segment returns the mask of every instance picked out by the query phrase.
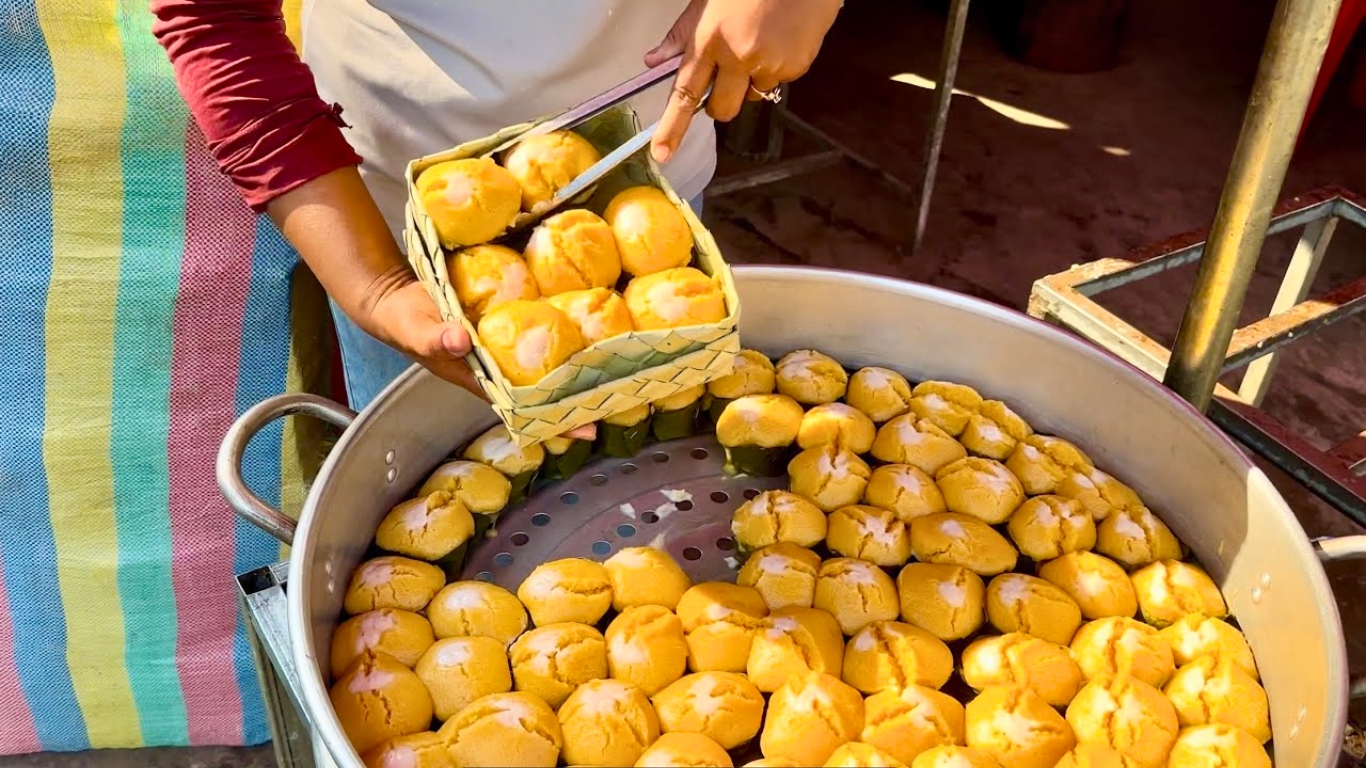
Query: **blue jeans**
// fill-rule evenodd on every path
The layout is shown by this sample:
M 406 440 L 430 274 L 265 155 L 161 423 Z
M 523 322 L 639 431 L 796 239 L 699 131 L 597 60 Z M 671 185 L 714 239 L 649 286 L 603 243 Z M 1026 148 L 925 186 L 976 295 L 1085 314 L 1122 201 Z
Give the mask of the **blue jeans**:
M 409 358 L 366 333 L 341 311 L 334 302 L 330 302 L 331 309 L 342 354 L 342 364 L 349 406 L 356 411 L 363 410 L 385 387 L 414 364 Z M 703 210 L 703 195 L 700 194 L 688 203 L 700 218 Z

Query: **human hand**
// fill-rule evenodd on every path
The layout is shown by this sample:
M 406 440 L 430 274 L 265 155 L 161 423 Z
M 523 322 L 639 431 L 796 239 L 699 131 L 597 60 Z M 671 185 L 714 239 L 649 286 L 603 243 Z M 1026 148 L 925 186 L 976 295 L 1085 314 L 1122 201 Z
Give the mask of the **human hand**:
M 383 219 L 353 166 L 323 175 L 273 200 L 267 210 L 284 236 L 292 243 L 337 305 L 364 331 L 408 356 L 437 375 L 488 401 L 465 358 L 472 347 L 468 332 L 458 323 L 444 321 L 431 297 L 408 266 Z M 571 431 L 566 436 L 591 440 L 597 434 L 594 424 Z
M 374 298 L 363 303 L 368 307 L 368 322 L 374 326 L 376 335 L 437 375 L 470 391 L 484 400 L 488 400 L 465 358 L 472 348 L 470 337 L 460 324 L 443 320 L 425 288 L 410 271 L 404 270 L 404 275 L 395 275 L 392 281 L 381 281 L 373 284 Z M 589 424 L 567 432 L 562 436 L 592 441 L 596 436 L 596 424 Z
M 735 118 L 746 99 L 757 99 L 786 82 L 791 82 L 806 72 L 819 51 L 824 37 L 834 22 L 843 0 L 691 0 L 661 44 L 645 55 L 646 67 L 653 67 L 680 53 L 684 54 L 666 110 L 652 141 L 652 156 L 662 164 L 675 152 L 709 83 L 712 89 L 707 106 L 708 114 L 722 122 Z

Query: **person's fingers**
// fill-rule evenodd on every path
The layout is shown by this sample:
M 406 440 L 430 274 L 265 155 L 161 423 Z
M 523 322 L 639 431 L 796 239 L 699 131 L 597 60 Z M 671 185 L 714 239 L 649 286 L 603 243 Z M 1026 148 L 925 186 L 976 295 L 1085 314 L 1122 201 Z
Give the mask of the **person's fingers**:
M 695 52 L 686 55 L 681 64 L 667 105 L 652 139 L 651 153 L 656 162 L 662 164 L 668 161 L 681 142 L 716 69 L 714 60 L 706 54 Z
M 597 427 L 596 423 L 591 423 L 576 428 L 564 433 L 563 437 L 582 440 L 591 441 L 596 439 L 597 431 Z
M 707 111 L 716 121 L 727 122 L 736 117 L 743 105 L 750 88 L 751 81 L 749 73 L 739 64 L 720 68 L 712 87 L 712 91 L 707 104 Z
M 753 73 L 750 79 L 750 87 L 746 95 L 747 99 L 753 101 L 762 100 L 765 94 L 776 91 L 782 84 L 777 77 L 766 73 Z
M 445 359 L 429 359 L 417 361 L 429 370 L 441 378 L 457 385 L 477 396 L 482 400 L 489 402 L 489 398 L 483 390 L 468 363 L 462 359 L 449 360 Z
M 646 53 L 644 59 L 645 67 L 652 68 L 659 65 L 671 58 L 684 52 L 695 30 L 702 10 L 705 5 L 705 0 L 692 0 L 670 29 L 660 44 Z

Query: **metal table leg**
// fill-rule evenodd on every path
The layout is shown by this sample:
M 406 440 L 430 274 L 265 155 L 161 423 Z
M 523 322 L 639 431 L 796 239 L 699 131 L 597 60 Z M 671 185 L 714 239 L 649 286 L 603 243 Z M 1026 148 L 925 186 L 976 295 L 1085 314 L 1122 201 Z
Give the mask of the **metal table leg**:
M 277 763 L 280 768 L 327 768 L 333 764 L 326 755 L 315 753 L 311 732 L 304 717 L 288 636 L 285 585 L 288 563 L 277 564 L 238 575 L 239 598 L 264 700 Z
M 1280 192 L 1303 118 L 1338 11 L 1341 0 L 1279 0 L 1276 8 L 1232 162 L 1192 292 L 1172 350 L 1172 359 L 1163 382 L 1202 411 L 1208 408 L 1266 233 L 1272 209 Z
M 940 154 L 945 133 L 969 10 L 969 0 L 951 0 L 943 44 L 939 76 L 936 85 L 931 123 L 926 140 L 915 222 L 911 237 L 910 252 L 915 253 L 922 242 L 927 221 Z

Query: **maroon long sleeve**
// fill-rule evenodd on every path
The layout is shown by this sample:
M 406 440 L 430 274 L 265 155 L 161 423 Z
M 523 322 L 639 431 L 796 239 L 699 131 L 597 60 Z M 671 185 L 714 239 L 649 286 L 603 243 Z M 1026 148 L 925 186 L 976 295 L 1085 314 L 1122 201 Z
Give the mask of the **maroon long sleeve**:
M 320 100 L 312 74 L 299 57 L 286 32 L 281 0 L 150 0 L 156 19 L 152 31 L 168 53 L 180 90 L 220 169 L 235 183 L 250 206 L 259 211 L 274 198 L 320 176 L 362 160 L 343 136 L 340 108 Z

